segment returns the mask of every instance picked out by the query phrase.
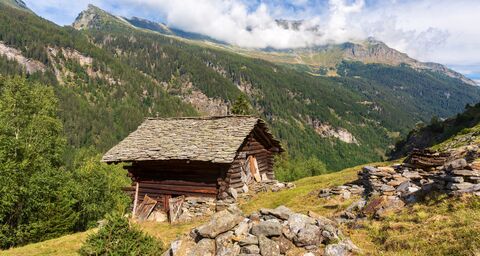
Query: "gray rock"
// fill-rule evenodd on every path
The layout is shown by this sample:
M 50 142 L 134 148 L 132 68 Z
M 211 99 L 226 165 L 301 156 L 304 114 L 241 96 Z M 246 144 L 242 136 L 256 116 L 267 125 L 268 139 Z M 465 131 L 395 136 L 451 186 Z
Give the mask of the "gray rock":
M 250 214 L 249 219 L 254 222 L 260 221 L 260 219 L 261 215 L 257 212 L 254 212 Z
M 410 186 L 410 182 L 409 181 L 405 181 L 403 182 L 399 185 L 397 186 L 396 191 L 403 192 L 405 192 L 408 188 Z
M 352 203 L 351 205 L 347 207 L 346 211 L 350 212 L 359 211 L 363 209 L 366 205 L 366 203 L 367 203 L 365 199 L 361 199 L 357 201 Z
M 480 172 L 471 170 L 453 170 L 452 173 L 457 176 L 480 176 Z
M 275 242 L 262 235 L 261 235 L 257 238 L 259 238 L 259 244 L 260 252 L 262 256 L 280 256 L 280 250 L 279 245 Z
M 195 246 L 193 250 L 187 255 L 190 256 L 213 256 L 216 254 L 215 247 L 216 249 L 215 240 L 206 238 L 201 240 L 195 245 Z
M 383 184 L 380 188 L 380 190 L 384 192 L 388 192 L 395 191 L 395 188 L 392 186 L 388 186 L 390 185 Z
M 314 224 L 318 221 L 315 219 L 302 214 L 295 213 L 290 216 L 288 220 L 288 225 L 290 229 L 290 231 L 294 234 L 296 234 L 308 224 Z
M 292 242 L 292 241 L 288 239 L 284 236 L 280 236 L 278 237 L 273 237 L 272 240 L 274 240 L 279 246 L 281 255 L 282 254 L 286 254 L 286 252 L 294 248 L 295 246 Z
M 317 226 L 315 225 L 307 224 L 305 227 L 300 230 L 294 238 L 294 242 L 297 246 L 301 247 L 305 246 L 316 245 L 320 244 L 322 241 L 322 233 L 321 229 Z
M 234 243 L 232 239 L 234 235 L 232 231 L 229 231 L 222 234 L 218 235 L 216 239 L 215 238 L 216 250 L 216 255 L 219 256 L 223 256 L 238 255 L 240 252 L 240 247 L 238 243 Z
M 242 247 L 240 252 L 246 254 L 260 254 L 260 248 L 256 245 L 247 245 L 249 246 Z
M 247 234 L 249 230 L 250 224 L 249 226 L 248 219 L 244 219 L 243 221 L 238 224 L 234 231 L 235 235 L 238 236 L 242 236 Z
M 461 169 L 467 166 L 468 165 L 467 161 L 463 158 L 459 159 L 457 159 L 449 162 L 444 165 L 444 166 L 447 170 L 460 169 Z
M 446 176 L 445 179 L 447 181 L 455 183 L 460 183 L 464 182 L 464 178 L 459 176 Z
M 378 169 L 372 166 L 365 166 L 361 169 L 365 172 L 369 172 L 367 173 L 373 172 L 377 172 L 378 170 Z
M 171 256 L 180 256 L 189 255 L 193 253 L 196 245 L 192 240 L 188 239 L 186 240 L 177 240 L 171 243 L 170 249 L 166 252 Z
M 473 186 L 474 186 L 474 184 L 466 182 L 461 182 L 463 183 L 448 183 L 447 185 L 447 189 L 454 190 L 464 190 L 468 189 Z
M 404 176 L 405 177 L 413 180 L 420 179 L 422 178 L 420 174 L 416 171 L 405 170 L 404 172 L 403 170 L 402 176 Z
M 238 197 L 238 193 L 236 189 L 230 187 L 228 190 L 228 192 L 232 197 L 232 199 L 233 197 L 236 201 Z
M 241 238 L 238 242 L 240 246 L 254 245 L 258 245 L 258 238 L 256 236 L 249 234 L 245 237 Z
M 241 222 L 244 218 L 240 215 L 234 214 L 227 210 L 225 210 L 215 213 L 209 222 L 199 227 L 197 232 L 201 237 L 208 238 L 215 238 L 220 234 L 225 232 L 231 229 Z
M 465 189 L 459 190 L 456 192 L 463 193 L 471 193 L 475 192 L 480 191 L 480 184 L 477 184 L 473 185 Z
M 283 220 L 287 220 L 293 212 L 288 208 L 282 205 L 274 209 L 261 209 L 260 212 L 261 213 L 265 215 L 272 215 L 278 218 Z
M 327 245 L 325 249 L 324 256 L 346 256 L 350 254 L 350 252 L 360 252 L 359 248 L 352 243 L 350 239 L 346 239 L 336 244 L 331 244 Z
M 346 256 L 350 253 L 348 251 L 343 245 L 339 244 L 330 244 L 325 247 L 324 256 Z
M 243 193 L 248 193 L 249 191 L 249 189 L 247 185 L 245 183 L 242 188 Z
M 262 235 L 268 237 L 274 236 L 278 236 L 282 234 L 282 226 L 280 223 L 272 221 L 263 221 L 261 222 L 253 225 L 251 231 L 252 234 L 258 236 Z

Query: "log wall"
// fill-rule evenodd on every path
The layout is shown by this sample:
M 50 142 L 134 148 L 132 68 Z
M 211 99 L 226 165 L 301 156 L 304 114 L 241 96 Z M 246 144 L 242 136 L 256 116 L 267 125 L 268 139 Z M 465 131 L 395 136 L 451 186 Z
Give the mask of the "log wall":
M 160 202 L 166 202 L 169 198 L 182 195 L 190 196 L 213 197 L 217 196 L 219 189 L 219 181 L 222 180 L 230 165 L 226 164 L 216 164 L 201 162 L 175 161 L 154 161 L 150 162 L 139 162 L 126 167 L 134 183 L 139 183 L 138 203 L 142 202 L 145 195 L 146 195 Z M 135 191 L 135 184 L 130 188 L 126 189 L 133 198 Z
M 258 132 L 254 130 L 246 139 L 238 152 L 236 157 L 233 163 L 226 173 L 225 180 L 220 184 L 219 193 L 225 192 L 231 187 L 240 190 L 244 185 L 244 181 L 242 181 L 242 172 L 244 168 L 248 158 L 251 155 L 255 157 L 257 162 L 260 173 L 260 175 L 264 174 L 270 179 L 275 179 L 273 168 L 274 160 L 274 154 L 263 145 L 268 145 L 266 141 L 265 143 L 262 138 Z

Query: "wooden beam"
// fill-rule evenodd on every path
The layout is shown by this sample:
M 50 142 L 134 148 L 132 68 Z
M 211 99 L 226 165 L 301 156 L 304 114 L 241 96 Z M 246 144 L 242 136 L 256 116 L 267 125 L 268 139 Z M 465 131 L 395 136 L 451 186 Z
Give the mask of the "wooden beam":
M 139 184 L 138 182 L 136 183 L 135 192 L 134 203 L 133 207 L 132 218 L 134 218 L 136 213 L 137 204 L 138 198 L 139 188 Z

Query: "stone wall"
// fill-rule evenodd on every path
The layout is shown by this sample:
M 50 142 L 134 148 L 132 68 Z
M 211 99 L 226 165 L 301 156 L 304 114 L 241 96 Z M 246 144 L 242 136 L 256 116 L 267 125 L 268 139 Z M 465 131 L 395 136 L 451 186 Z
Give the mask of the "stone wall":
M 208 255 L 227 256 L 233 255 L 252 256 L 269 256 L 294 255 L 313 256 L 317 255 L 332 256 L 345 256 L 360 251 L 350 240 L 343 235 L 334 221 L 311 212 L 307 215 L 296 213 L 285 207 L 281 206 L 274 209 L 263 209 L 246 216 L 236 207 L 231 207 L 215 214 L 207 223 L 192 230 L 189 235 L 173 242 L 164 256 L 204 256 Z
M 179 214 L 178 221 L 181 222 L 187 222 L 200 217 L 210 216 L 215 213 L 216 209 L 216 198 L 200 197 L 186 197 L 181 207 L 181 213 Z

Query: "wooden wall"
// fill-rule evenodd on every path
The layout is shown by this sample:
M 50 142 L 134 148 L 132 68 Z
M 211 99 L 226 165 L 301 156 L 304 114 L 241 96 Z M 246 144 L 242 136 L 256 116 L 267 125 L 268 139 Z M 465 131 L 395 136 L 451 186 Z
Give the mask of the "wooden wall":
M 275 179 L 273 168 L 274 160 L 274 153 L 267 149 L 264 145 L 269 145 L 264 140 L 261 135 L 259 130 L 254 130 L 246 139 L 240 149 L 232 165 L 227 172 L 224 182 L 220 186 L 220 193 L 227 190 L 230 187 L 234 188 L 238 190 L 243 187 L 244 183 L 241 178 L 242 176 L 241 172 L 245 165 L 248 157 L 251 155 L 255 157 L 258 165 L 259 170 L 261 175 L 264 174 L 270 179 Z
M 202 162 L 172 161 L 158 161 L 138 162 L 126 167 L 134 183 L 139 182 L 138 204 L 142 202 L 145 195 L 160 201 L 165 201 L 169 198 L 181 195 L 192 196 L 216 197 L 219 190 L 219 181 L 224 179 L 225 174 L 230 165 L 226 164 L 217 164 Z M 134 185 L 130 190 L 135 189 Z

